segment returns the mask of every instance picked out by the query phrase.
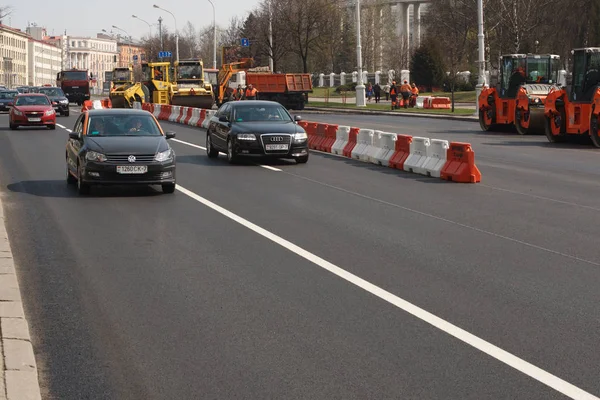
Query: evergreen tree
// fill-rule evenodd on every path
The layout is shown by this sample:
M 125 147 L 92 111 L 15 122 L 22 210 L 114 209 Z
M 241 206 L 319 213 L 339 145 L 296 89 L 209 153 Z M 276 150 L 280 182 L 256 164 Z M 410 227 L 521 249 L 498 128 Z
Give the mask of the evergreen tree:
M 444 79 L 444 66 L 440 52 L 436 44 L 432 41 L 425 41 L 420 47 L 416 49 L 412 57 L 410 65 L 411 80 L 420 86 L 425 86 L 427 91 L 432 91 L 434 86 L 440 86 Z

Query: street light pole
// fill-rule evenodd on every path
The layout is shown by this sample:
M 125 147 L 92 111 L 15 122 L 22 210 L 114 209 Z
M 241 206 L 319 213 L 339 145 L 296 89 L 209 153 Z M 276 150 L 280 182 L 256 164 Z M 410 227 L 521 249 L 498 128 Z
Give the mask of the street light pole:
M 361 42 L 360 5 L 360 0 L 356 0 L 356 20 L 357 42 L 357 50 L 358 76 L 358 80 L 356 88 L 356 106 L 361 107 L 366 107 L 365 91 L 365 87 L 363 79 L 362 62 Z
M 478 116 L 479 112 L 479 96 L 481 93 L 486 82 L 485 71 L 485 46 L 483 6 L 483 0 L 477 0 L 478 12 L 478 57 L 479 71 L 478 84 L 476 87 L 476 97 L 477 95 L 476 108 L 475 112 Z
M 274 66 L 273 53 L 273 36 L 272 21 L 272 17 L 271 0 L 268 0 L 269 25 L 269 67 L 271 72 L 275 72 L 273 70 Z
M 148 22 L 143 19 L 142 19 L 135 15 L 131 15 L 133 16 L 131 17 L 139 20 L 147 24 L 149 28 L 149 40 L 152 36 L 152 25 Z
M 213 69 L 216 69 L 217 67 L 216 55 L 217 51 L 217 37 L 216 16 L 216 11 L 215 6 L 212 0 L 208 0 L 211 5 L 213 9 L 213 42 L 214 40 L 213 47 Z
M 177 28 L 177 23 L 176 18 L 173 13 L 163 8 L 162 8 L 155 4 L 153 7 L 159 9 L 168 13 L 174 18 L 176 39 L 176 60 L 178 63 L 179 59 L 179 36 Z

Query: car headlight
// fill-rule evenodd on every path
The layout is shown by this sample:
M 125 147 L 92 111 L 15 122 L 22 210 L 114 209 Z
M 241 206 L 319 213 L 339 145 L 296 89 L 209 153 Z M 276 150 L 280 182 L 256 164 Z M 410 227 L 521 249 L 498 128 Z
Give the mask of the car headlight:
M 304 132 L 300 133 L 295 133 L 294 136 L 294 142 L 296 143 L 300 143 L 306 141 L 308 137 L 306 133 Z
M 22 112 L 16 109 L 13 109 L 13 111 L 14 115 L 18 116 L 22 116 L 23 114 Z
M 91 161 L 99 162 L 103 162 L 107 160 L 106 156 L 103 154 L 98 152 L 92 151 L 88 151 L 86 154 L 86 160 Z
M 69 103 L 68 99 L 64 99 L 59 101 L 61 102 L 59 103 L 63 104 L 67 104 Z
M 237 136 L 236 136 L 238 140 L 254 141 L 256 140 L 256 136 L 253 134 L 237 134 Z
M 45 116 L 49 116 L 55 114 L 55 111 L 53 109 L 45 111 Z
M 155 161 L 162 162 L 170 160 L 173 158 L 173 154 L 172 149 L 168 149 L 168 150 L 162 152 L 158 152 L 155 156 Z

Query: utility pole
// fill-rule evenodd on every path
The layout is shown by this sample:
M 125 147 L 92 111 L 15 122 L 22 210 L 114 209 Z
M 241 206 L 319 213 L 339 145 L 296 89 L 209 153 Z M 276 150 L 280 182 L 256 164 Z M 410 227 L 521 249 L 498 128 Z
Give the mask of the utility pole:
M 366 107 L 365 91 L 365 87 L 363 79 L 362 60 L 361 43 L 361 39 L 360 6 L 360 0 L 356 0 L 356 21 L 357 43 L 358 83 L 356 89 L 356 106 L 362 107 Z
M 274 64 L 273 55 L 274 57 L 273 50 L 273 39 L 272 20 L 272 16 L 271 1 L 269 0 L 268 1 L 269 24 L 269 67 L 271 72 L 273 73 Z
M 477 0 L 478 12 L 478 57 L 479 71 L 478 84 L 476 87 L 476 97 L 477 95 L 476 108 L 475 112 L 478 116 L 479 112 L 479 96 L 481 93 L 486 82 L 485 75 L 485 44 L 484 27 L 483 4 L 483 0 Z
M 160 51 L 164 51 L 163 37 L 162 32 L 162 21 L 163 21 L 162 17 L 159 16 L 158 20 L 159 28 L 160 43 L 161 49 Z

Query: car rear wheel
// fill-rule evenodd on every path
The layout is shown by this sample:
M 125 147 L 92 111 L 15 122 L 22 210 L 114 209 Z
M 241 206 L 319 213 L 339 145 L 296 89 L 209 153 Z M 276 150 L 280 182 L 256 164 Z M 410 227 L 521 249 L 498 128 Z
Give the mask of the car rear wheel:
M 210 158 L 217 158 L 219 152 L 213 147 L 212 143 L 212 139 L 211 135 L 207 133 L 206 138 L 206 148 L 207 156 Z
M 18 127 L 18 125 L 10 123 L 9 126 L 11 130 L 16 130 Z
M 170 194 L 174 193 L 176 186 L 175 184 L 164 184 L 163 183 L 162 188 L 163 193 Z
M 90 189 L 91 189 L 90 185 L 83 182 L 83 177 L 82 179 L 83 172 L 81 167 L 79 164 L 78 169 L 78 174 L 77 185 L 78 193 L 81 195 L 86 195 L 90 193 Z

